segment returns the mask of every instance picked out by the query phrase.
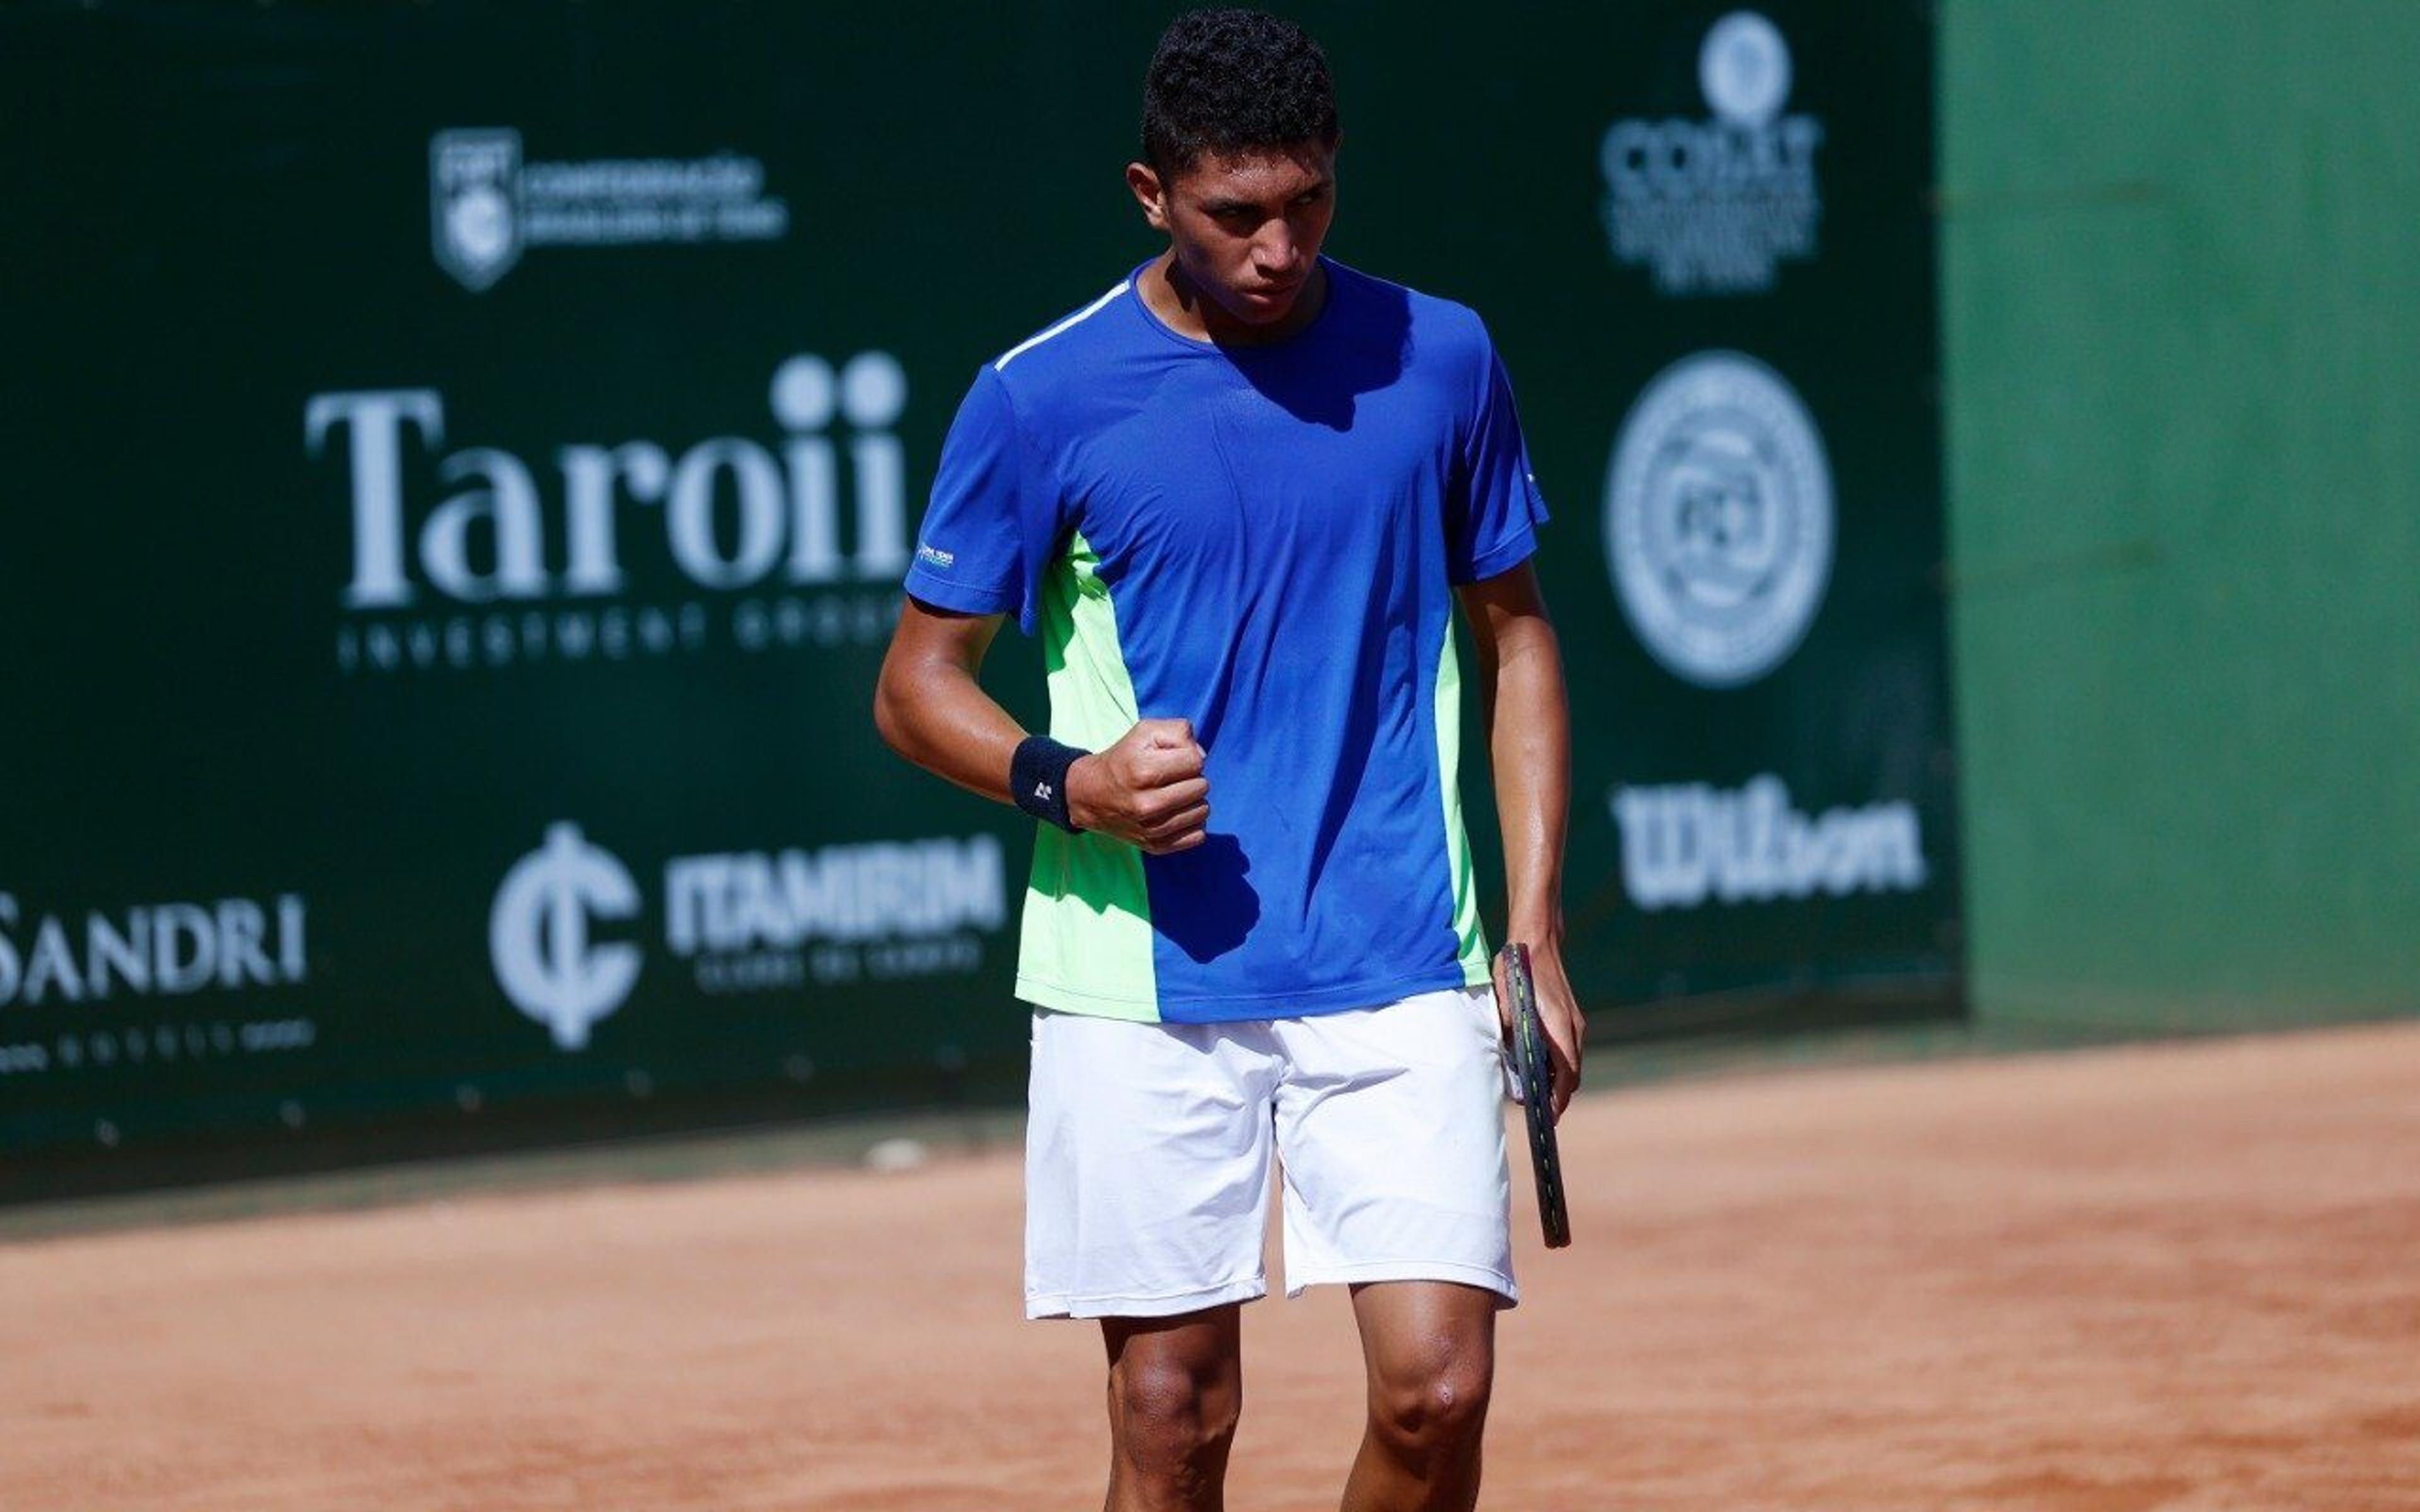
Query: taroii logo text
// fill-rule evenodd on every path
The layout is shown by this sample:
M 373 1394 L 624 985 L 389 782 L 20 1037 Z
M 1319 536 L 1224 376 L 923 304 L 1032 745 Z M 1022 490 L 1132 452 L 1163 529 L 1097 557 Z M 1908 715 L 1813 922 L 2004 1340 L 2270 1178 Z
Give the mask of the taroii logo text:
M 1793 81 L 1791 53 L 1779 30 L 1761 13 L 1743 9 L 1721 17 L 1706 32 L 1698 57 L 1698 82 L 1713 116 L 1705 119 L 1629 117 L 1613 121 L 1601 139 L 1600 163 L 1606 189 L 1602 211 L 1612 255 L 1620 264 L 1647 267 L 1657 292 L 1671 296 L 1755 293 L 1772 288 L 1778 261 L 1813 256 L 1822 204 L 1813 161 L 1824 132 L 1816 116 L 1781 113 Z
M 765 170 L 759 160 L 727 151 L 695 159 L 614 159 L 523 162 L 521 137 L 510 128 L 452 129 L 435 133 L 428 147 L 432 247 L 438 265 L 473 293 L 488 289 L 516 265 L 525 248 L 551 245 L 615 246 L 780 240 L 789 227 L 785 202 L 764 194 Z
M 720 642 L 742 651 L 873 643 L 886 635 L 908 557 L 905 454 L 894 428 L 908 403 L 908 379 L 896 358 L 879 349 L 857 354 L 838 369 L 813 353 L 783 361 L 768 385 L 769 411 L 785 434 L 770 444 L 737 436 L 706 437 L 679 449 L 647 439 L 550 446 L 550 469 L 493 444 L 444 452 L 451 418 L 443 394 L 430 387 L 316 393 L 305 404 L 302 437 L 309 455 L 347 455 L 350 577 L 343 588 L 335 654 L 343 672 L 487 668 L 551 660 L 626 659 L 696 651 Z M 633 601 L 631 567 L 715 596 Z
M 966 837 L 844 843 L 811 849 L 672 856 L 662 866 L 663 954 L 687 965 L 696 988 L 708 995 L 759 993 L 804 986 L 960 974 L 980 969 L 984 934 L 1001 931 L 1008 917 L 1002 847 L 991 834 Z M 550 825 L 544 843 L 510 868 L 490 906 L 489 942 L 499 984 L 518 1010 L 549 1027 L 560 1048 L 583 1049 L 594 1026 L 625 1005 L 643 968 L 643 949 L 633 941 L 598 942 L 597 925 L 628 920 L 644 911 L 643 892 L 620 858 L 587 840 L 577 824 Z
M 1829 579 L 1834 539 L 1833 491 L 1827 458 L 1811 416 L 1792 387 L 1766 364 L 1735 351 L 1700 352 L 1673 364 L 1649 382 L 1621 424 L 1607 468 L 1604 532 L 1610 575 L 1625 616 L 1651 656 L 1675 675 L 1703 687 L 1723 688 L 1743 685 L 1774 671 L 1798 646 L 1817 613 Z
M 1765 773 L 1732 791 L 1699 783 L 1619 788 L 1610 795 L 1609 807 L 1621 831 L 1622 874 L 1629 898 L 1644 910 L 1694 908 L 1710 901 L 1730 903 L 1919 889 L 1928 880 L 1917 812 L 1904 801 L 1832 809 L 1812 816 L 1792 809 L 1788 789 L 1778 777 Z

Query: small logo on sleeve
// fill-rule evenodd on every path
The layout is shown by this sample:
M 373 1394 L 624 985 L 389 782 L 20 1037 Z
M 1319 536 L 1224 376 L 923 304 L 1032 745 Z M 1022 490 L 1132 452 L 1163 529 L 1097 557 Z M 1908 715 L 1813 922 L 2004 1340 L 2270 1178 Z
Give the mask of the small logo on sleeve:
M 939 570 L 947 570 L 954 566 L 955 558 L 954 553 L 937 548 L 927 544 L 920 543 L 916 554 L 918 560 Z

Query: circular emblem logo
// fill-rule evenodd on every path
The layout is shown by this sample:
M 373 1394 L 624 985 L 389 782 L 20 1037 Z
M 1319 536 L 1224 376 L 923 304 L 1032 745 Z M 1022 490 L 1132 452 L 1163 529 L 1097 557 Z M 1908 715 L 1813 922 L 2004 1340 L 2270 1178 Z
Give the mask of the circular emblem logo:
M 511 204 L 492 186 L 481 185 L 464 192 L 446 210 L 446 225 L 460 255 L 471 264 L 487 265 L 501 259 L 510 248 L 513 232 Z
M 1761 13 L 1744 10 L 1726 14 L 1710 28 L 1702 43 L 1699 63 L 1699 82 L 1708 104 L 1719 116 L 1741 126 L 1761 126 L 1770 121 L 1787 99 L 1793 76 L 1789 50 L 1780 31 Z
M 1648 651 L 1673 674 L 1707 688 L 1738 687 L 1768 673 L 1793 652 L 1812 622 L 1827 585 L 1833 551 L 1833 496 L 1828 464 L 1813 421 L 1796 392 L 1771 367 L 1739 352 L 1714 350 L 1683 359 L 1650 381 L 1621 424 L 1606 474 L 1605 531 L 1610 575 L 1625 615 Z
M 628 918 L 638 913 L 642 898 L 630 873 L 614 856 L 586 841 L 576 824 L 551 824 L 544 845 L 521 858 L 508 872 L 493 901 L 489 920 L 491 957 L 500 985 L 522 1013 L 549 1026 L 559 1048 L 577 1051 L 587 1043 L 591 1025 L 618 1010 L 633 986 L 642 964 L 639 947 L 626 943 L 595 945 L 588 939 L 591 920 Z

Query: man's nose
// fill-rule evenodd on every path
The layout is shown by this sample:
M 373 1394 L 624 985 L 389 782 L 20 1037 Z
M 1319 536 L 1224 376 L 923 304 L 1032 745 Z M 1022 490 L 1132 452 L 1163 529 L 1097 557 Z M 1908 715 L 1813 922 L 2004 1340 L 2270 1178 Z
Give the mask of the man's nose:
M 1254 243 L 1254 262 L 1264 274 L 1280 277 L 1290 275 L 1297 270 L 1300 262 L 1300 248 L 1286 223 L 1280 218 L 1269 222 Z

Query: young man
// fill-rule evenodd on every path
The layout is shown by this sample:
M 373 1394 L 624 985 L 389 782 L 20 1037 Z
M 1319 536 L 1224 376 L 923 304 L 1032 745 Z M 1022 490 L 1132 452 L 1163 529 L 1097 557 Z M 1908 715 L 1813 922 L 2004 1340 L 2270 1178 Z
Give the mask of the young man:
M 1461 705 L 1450 612 L 1458 594 L 1476 642 L 1508 860 L 1512 935 L 1530 945 L 1556 1059 L 1556 1111 L 1576 1087 L 1581 1023 L 1560 964 L 1559 870 L 1568 785 L 1567 726 L 1559 653 L 1528 563 L 1543 517 L 1504 371 L 1475 315 L 1325 259 L 1339 131 L 1326 59 L 1299 29 L 1253 11 L 1188 13 L 1164 34 L 1146 78 L 1142 157 L 1125 177 L 1167 252 L 980 370 L 947 440 L 875 711 L 884 737 L 913 763 L 1040 817 L 1016 987 L 1033 1012 L 1026 1288 L 1028 1316 L 1100 1319 L 1109 1365 L 1110 1508 L 1216 1507 L 1240 1402 L 1238 1305 L 1265 1292 L 1261 1249 L 1273 1146 L 1282 1165 L 1287 1283 L 1350 1285 L 1368 1368 L 1370 1424 L 1343 1497 L 1347 1509 L 1468 1508 L 1475 1502 L 1497 1309 L 1518 1300 L 1509 1257 L 1501 1037 L 1455 787 Z M 1051 732 L 1032 736 L 981 689 L 976 675 L 1003 617 L 1044 638 Z

